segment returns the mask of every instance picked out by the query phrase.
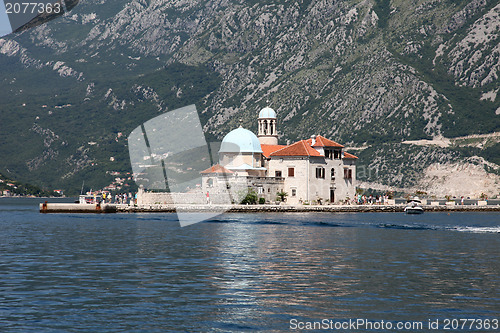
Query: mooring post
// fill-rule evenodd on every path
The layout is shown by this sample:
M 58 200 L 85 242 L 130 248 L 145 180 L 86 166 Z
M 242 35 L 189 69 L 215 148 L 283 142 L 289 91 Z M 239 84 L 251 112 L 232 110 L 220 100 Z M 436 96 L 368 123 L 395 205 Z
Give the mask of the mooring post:
M 46 213 L 47 211 L 47 209 L 48 201 L 45 201 L 42 205 L 42 213 Z

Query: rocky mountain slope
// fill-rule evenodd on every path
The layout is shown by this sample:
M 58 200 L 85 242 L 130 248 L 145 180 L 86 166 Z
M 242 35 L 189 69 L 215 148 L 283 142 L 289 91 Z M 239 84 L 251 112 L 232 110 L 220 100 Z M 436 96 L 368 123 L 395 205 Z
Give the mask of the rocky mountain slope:
M 494 178 L 491 195 L 498 191 L 498 157 L 500 153 L 498 138 L 481 147 L 459 146 L 443 147 L 402 144 L 405 140 L 435 139 L 500 132 L 499 63 L 500 4 L 492 0 L 452 1 L 424 0 L 416 1 L 362 0 L 338 1 L 316 0 L 290 1 L 238 1 L 222 0 L 205 1 L 83 0 L 66 16 L 25 32 L 0 39 L 0 115 L 0 171 L 43 185 L 79 189 L 83 178 L 90 186 L 101 187 L 112 181 L 108 172 L 130 170 L 125 139 L 132 129 L 162 112 L 192 103 L 197 105 L 208 140 L 220 139 L 242 119 L 245 127 L 256 131 L 256 113 L 267 104 L 278 112 L 280 139 L 283 143 L 318 133 L 354 147 L 370 147 L 360 151 L 359 165 L 368 169 L 377 166 L 381 173 L 360 175 L 361 180 L 399 187 L 423 186 L 425 170 L 437 163 L 477 164 Z

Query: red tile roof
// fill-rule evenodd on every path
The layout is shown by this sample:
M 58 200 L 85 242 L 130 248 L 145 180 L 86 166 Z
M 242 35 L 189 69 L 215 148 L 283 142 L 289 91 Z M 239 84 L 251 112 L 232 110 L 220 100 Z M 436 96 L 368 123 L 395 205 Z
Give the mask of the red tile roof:
M 349 153 L 345 152 L 344 153 L 344 157 L 342 158 L 347 159 L 358 159 L 358 157 Z
M 285 145 L 269 145 L 261 144 L 261 148 L 263 152 L 263 155 L 267 158 L 269 158 L 270 154 L 276 151 L 286 147 Z
M 234 172 L 218 164 L 215 165 L 205 170 L 200 172 L 202 174 L 218 173 L 227 174 L 233 173 Z
M 334 147 L 343 148 L 344 146 L 338 143 L 328 139 L 320 135 L 317 135 L 316 137 L 316 141 L 314 145 L 316 147 Z M 312 139 L 311 138 L 305 141 L 310 145 L 312 144 Z
M 302 140 L 295 143 L 278 150 L 270 154 L 271 157 L 278 156 L 323 156 L 315 149 L 310 146 L 307 142 L 307 140 Z

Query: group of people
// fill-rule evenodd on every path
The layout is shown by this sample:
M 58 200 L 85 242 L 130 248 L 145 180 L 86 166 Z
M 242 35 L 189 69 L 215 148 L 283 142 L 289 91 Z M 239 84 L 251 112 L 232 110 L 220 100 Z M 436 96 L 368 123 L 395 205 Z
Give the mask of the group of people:
M 126 193 L 118 193 L 113 196 L 111 193 L 107 193 L 105 191 L 102 195 L 103 202 L 107 203 L 124 204 L 128 204 L 132 205 L 137 203 L 137 193 L 133 194 L 129 192 L 128 194 Z
M 389 197 L 387 194 L 383 195 L 378 195 L 374 196 L 370 194 L 369 196 L 363 194 L 358 194 L 357 199 L 357 204 L 362 205 L 367 205 L 365 204 L 374 205 L 383 205 L 388 204 Z

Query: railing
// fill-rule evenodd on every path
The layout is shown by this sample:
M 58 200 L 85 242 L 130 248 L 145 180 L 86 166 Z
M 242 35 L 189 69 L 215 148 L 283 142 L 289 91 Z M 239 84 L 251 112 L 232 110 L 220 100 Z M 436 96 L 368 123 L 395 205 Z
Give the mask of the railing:
M 243 176 L 227 175 L 225 176 L 219 175 L 216 177 L 220 178 L 224 178 L 228 179 L 235 178 L 244 178 L 251 181 L 252 180 L 264 180 L 268 181 L 272 180 L 279 181 L 284 181 L 285 177 L 269 177 L 251 176 Z

